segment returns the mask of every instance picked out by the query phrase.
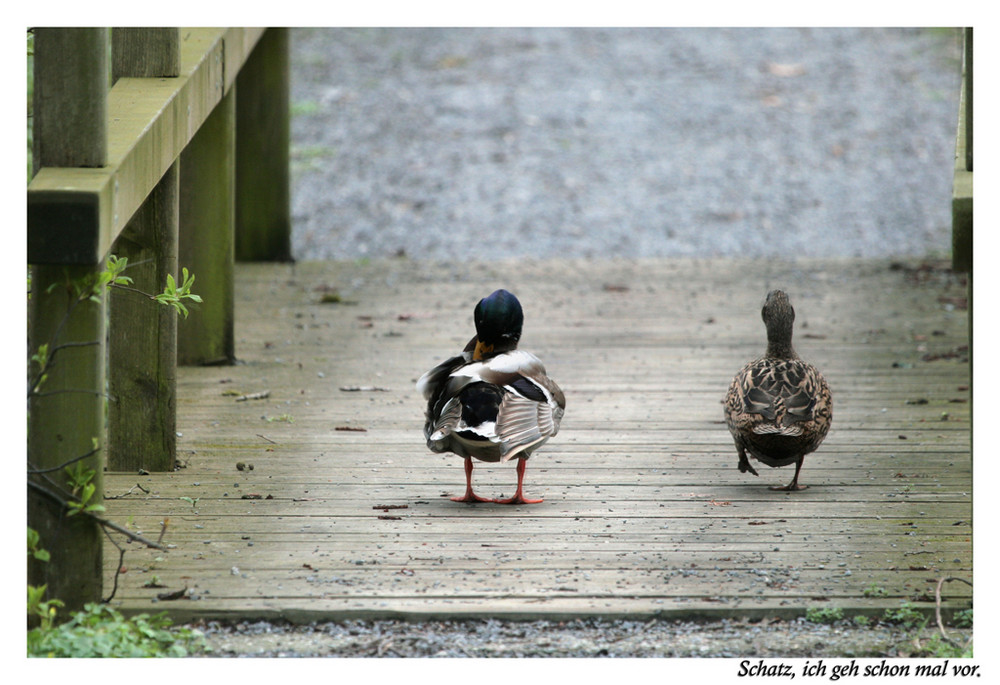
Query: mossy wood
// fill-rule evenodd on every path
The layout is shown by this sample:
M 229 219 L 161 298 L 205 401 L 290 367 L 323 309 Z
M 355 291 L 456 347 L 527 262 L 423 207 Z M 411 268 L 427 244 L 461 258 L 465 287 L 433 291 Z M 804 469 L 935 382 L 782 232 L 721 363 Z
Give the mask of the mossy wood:
M 963 68 L 959 106 L 952 202 L 953 227 L 952 242 L 953 265 L 956 270 L 972 273 L 973 264 L 973 173 L 972 128 L 973 60 L 972 47 L 973 43 L 972 28 L 964 30 Z
M 96 264 L 106 255 L 117 236 L 232 85 L 241 66 L 264 30 L 239 28 L 217 29 L 181 28 L 180 33 L 180 75 L 175 78 L 120 78 L 108 92 L 105 116 L 101 120 L 107 129 L 107 156 L 101 168 L 66 168 L 70 164 L 42 164 L 28 188 L 28 262 L 38 264 Z M 36 43 L 36 65 L 43 46 Z M 44 126 L 34 136 L 44 135 Z
M 129 613 L 167 610 L 177 618 L 332 620 L 356 618 L 512 618 L 560 620 L 576 616 L 693 618 L 800 617 L 809 607 L 840 607 L 848 614 L 880 615 L 905 601 L 933 616 L 935 582 L 944 575 L 973 580 L 969 384 L 962 280 L 945 265 L 861 260 L 780 261 L 726 260 L 521 261 L 508 263 L 464 263 L 460 269 L 402 259 L 361 263 L 237 264 L 237 366 L 179 370 L 179 471 L 154 475 L 107 474 L 108 512 L 151 537 L 163 533 L 170 552 L 130 550 L 115 605 Z M 420 374 L 469 341 L 475 301 L 501 285 L 518 294 L 526 311 L 522 347 L 539 355 L 568 398 L 561 431 L 529 460 L 524 492 L 545 502 L 528 506 L 470 505 L 449 501 L 465 489 L 461 458 L 428 451 L 422 433 L 424 403 L 413 386 Z M 789 470 L 760 467 L 760 478 L 738 472 L 736 451 L 724 423 L 721 399 L 740 364 L 765 350 L 760 305 L 769 287 L 785 287 L 797 311 L 795 349 L 824 372 L 834 393 L 834 421 L 829 437 L 802 467 L 803 493 L 774 493 L 766 486 L 788 482 Z M 477 464 L 473 475 L 477 493 L 509 497 L 515 485 L 514 464 Z M 944 617 L 971 605 L 971 589 L 959 582 L 945 585 Z M 156 596 L 186 589 L 186 600 L 158 601 Z
M 164 174 L 115 242 L 113 250 L 118 257 L 128 259 L 130 267 L 125 274 L 133 280 L 129 290 L 113 290 L 109 300 L 110 321 L 109 352 L 108 467 L 113 470 L 162 471 L 174 467 L 176 435 L 176 384 L 177 316 L 173 308 L 157 305 L 141 293 L 160 293 L 169 275 L 177 274 L 178 226 L 178 166 L 175 162 Z M 175 28 L 115 28 L 112 33 L 112 83 L 123 77 L 167 78 L 177 76 L 180 69 L 179 30 Z
M 203 302 L 189 305 L 192 314 L 179 321 L 178 364 L 189 365 L 229 363 L 234 360 L 233 306 L 235 151 L 235 114 L 236 86 L 217 106 L 180 157 L 180 203 L 181 225 L 179 263 L 196 276 L 194 292 L 202 296 Z
M 179 193 L 179 157 L 216 109 L 224 112 L 227 173 L 221 183 L 204 183 L 205 192 L 223 192 L 213 203 L 226 208 L 228 220 L 201 223 L 202 240 L 217 250 L 202 257 L 206 275 L 196 291 L 211 303 L 201 329 L 221 343 L 222 359 L 232 360 L 232 341 L 233 87 L 238 72 L 265 29 L 115 29 L 110 38 L 113 88 L 108 89 L 108 29 L 41 29 L 35 29 L 34 176 L 28 186 L 28 255 L 33 287 L 28 316 L 29 348 L 32 353 L 47 343 L 53 364 L 38 392 L 29 397 L 28 469 L 29 473 L 28 524 L 41 533 L 41 545 L 52 553 L 51 563 L 29 562 L 29 583 L 49 585 L 49 597 L 59 597 L 72 609 L 101 598 L 101 530 L 86 516 L 67 517 L 64 465 L 72 460 L 94 470 L 98 495 L 88 504 L 100 504 L 106 449 L 113 469 L 168 469 L 174 466 L 175 439 L 176 314 L 136 293 L 116 290 L 108 313 L 106 294 L 70 307 L 73 283 L 96 277 L 111 250 L 129 259 L 134 290 L 155 293 L 162 290 L 168 274 L 177 277 Z M 211 217 L 204 199 L 187 196 L 187 209 L 200 221 Z M 228 257 L 229 268 L 218 269 L 218 245 Z
M 109 295 L 110 323 L 109 352 L 108 467 L 114 471 L 164 471 L 172 469 L 175 463 L 176 431 L 177 312 L 151 300 L 144 294 L 161 292 L 168 274 L 177 274 L 178 172 L 175 164 L 162 178 L 115 244 L 116 256 L 128 258 L 130 266 L 125 272 L 133 281 L 128 290 L 114 288 Z
M 287 261 L 291 259 L 291 238 L 289 150 L 290 133 L 288 28 L 272 28 L 265 33 L 247 60 L 236 81 L 236 233 L 235 254 L 238 261 Z
M 69 517 L 61 501 L 71 498 L 62 465 L 80 458 L 79 464 L 94 471 L 95 496 L 91 503 L 100 504 L 103 491 L 105 409 L 106 299 L 102 292 L 92 301 L 79 302 L 72 283 L 94 278 L 102 266 L 98 259 L 86 266 L 68 267 L 32 266 L 28 321 L 29 355 L 47 346 L 50 363 L 45 379 L 28 398 L 27 466 L 29 483 L 27 507 L 28 525 L 39 533 L 41 545 L 52 556 L 48 563 L 33 561 L 28 564 L 28 584 L 48 586 L 48 598 L 59 597 L 71 611 L 102 597 L 101 534 L 96 523 L 83 517 Z M 107 29 L 60 29 L 38 28 L 35 36 L 34 167 L 65 165 L 103 165 L 108 155 L 104 102 L 107 91 Z M 31 364 L 32 375 L 40 372 L 39 366 Z
M 161 78 L 176 77 L 180 75 L 180 29 L 173 27 L 142 28 L 128 27 L 112 29 L 112 83 L 123 77 L 146 78 Z

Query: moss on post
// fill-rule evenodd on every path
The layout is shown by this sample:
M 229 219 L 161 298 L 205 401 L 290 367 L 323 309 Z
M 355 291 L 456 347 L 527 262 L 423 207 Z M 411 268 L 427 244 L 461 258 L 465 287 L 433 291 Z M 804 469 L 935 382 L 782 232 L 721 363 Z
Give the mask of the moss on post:
M 288 28 L 270 28 L 264 34 L 248 58 L 236 81 L 237 100 L 236 111 L 236 259 L 242 261 L 287 261 L 291 259 L 290 232 L 289 142 L 290 138 Z
M 234 300 L 233 283 L 234 261 L 234 183 L 235 111 L 234 88 L 222 99 L 180 156 L 180 220 L 179 263 L 196 276 L 195 290 L 203 299 L 203 303 L 192 309 L 189 317 L 178 322 L 178 363 L 188 365 L 230 363 L 235 359 L 234 344 Z
M 62 285 L 95 277 L 102 264 L 80 266 L 33 266 L 28 325 L 29 348 L 33 353 L 46 344 L 50 362 L 46 378 L 28 398 L 28 526 L 39 532 L 41 545 L 51 553 L 49 563 L 29 563 L 28 583 L 48 586 L 48 597 L 61 599 L 71 611 L 102 597 L 102 541 L 98 523 L 84 516 L 69 517 L 59 499 L 66 499 L 66 477 L 61 466 L 73 458 L 94 471 L 95 496 L 90 503 L 99 504 L 103 497 L 102 479 L 106 430 L 105 405 L 105 298 L 103 291 L 94 301 L 86 300 L 74 305 L 75 291 Z M 103 166 L 107 161 L 107 28 L 36 28 L 34 68 L 34 171 L 42 167 Z
M 176 360 L 177 316 L 173 308 L 159 305 L 134 292 L 115 290 L 110 295 L 109 385 L 110 389 L 108 463 L 110 470 L 133 471 L 165 471 L 174 468 L 176 447 Z M 112 249 L 118 256 L 129 258 L 128 274 L 136 290 L 151 294 L 162 291 L 168 275 L 177 274 L 178 226 L 178 170 L 176 162 L 168 170 L 126 226 Z M 131 77 L 170 77 L 179 74 L 179 31 L 175 28 L 115 28 L 112 34 L 112 78 Z
M 173 308 L 156 303 L 139 293 L 114 288 L 110 294 L 109 386 L 112 400 L 109 405 L 108 467 L 114 471 L 166 471 L 174 468 L 176 454 L 176 388 L 177 314 Z M 132 288 L 143 293 L 154 294 L 163 290 L 167 275 L 177 274 L 177 218 L 178 214 L 177 167 L 176 163 L 165 175 L 116 242 L 114 250 L 118 257 L 127 257 L 130 265 L 126 274 L 133 279 Z
M 28 478 L 40 488 L 28 488 L 28 525 L 40 534 L 41 546 L 51 554 L 50 562 L 29 564 L 29 585 L 48 585 L 48 597 L 61 599 L 71 611 L 82 607 L 85 603 L 100 600 L 102 588 L 102 541 L 98 524 L 85 516 L 68 517 L 63 506 L 40 489 L 69 500 L 66 475 L 60 466 L 74 459 L 89 454 L 81 463 L 97 472 L 92 482 L 96 485 L 95 503 L 99 503 L 103 493 L 102 479 L 105 435 L 105 299 L 102 295 L 97 302 L 86 300 L 70 308 L 76 294 L 63 284 L 86 279 L 94 274 L 94 268 L 35 266 L 32 270 L 32 294 L 29 307 L 30 349 L 35 350 L 46 344 L 51 363 L 45 379 L 29 398 L 28 447 Z M 49 293 L 44 292 L 53 283 L 60 284 Z

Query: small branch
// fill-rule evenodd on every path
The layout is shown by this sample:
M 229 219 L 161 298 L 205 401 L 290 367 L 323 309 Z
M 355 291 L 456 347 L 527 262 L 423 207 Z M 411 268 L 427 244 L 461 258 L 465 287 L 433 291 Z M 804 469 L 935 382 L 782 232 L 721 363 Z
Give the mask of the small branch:
M 28 474 L 40 474 L 49 473 L 60 470 L 72 464 L 92 456 L 99 451 L 100 447 L 96 447 L 88 452 L 72 459 L 57 466 L 43 469 L 33 468 L 26 469 Z
M 50 352 L 49 358 L 50 362 L 56 353 L 64 349 L 71 348 L 93 346 L 100 344 L 96 341 L 90 341 L 88 342 L 69 342 L 63 343 L 52 348 Z
M 28 390 L 28 396 L 35 394 L 45 375 L 53 368 L 56 355 L 62 350 L 70 348 L 94 346 L 100 344 L 96 341 L 91 341 L 87 342 L 67 342 L 53 347 L 49 352 L 45 364 L 40 370 L 32 382 Z M 57 337 L 58 333 L 53 338 L 54 341 Z M 60 323 L 60 331 L 62 325 Z
M 935 592 L 936 606 L 936 619 L 941 635 L 950 642 L 953 642 L 944 629 L 941 613 L 941 605 L 942 601 L 941 594 L 942 587 L 945 582 L 956 581 L 962 582 L 972 587 L 972 583 L 964 579 L 956 577 L 943 577 L 938 580 Z
M 155 301 L 155 297 L 141 290 L 127 286 L 122 285 L 113 283 L 109 283 L 108 287 L 112 289 L 118 289 L 135 293 L 141 295 L 146 298 Z
M 152 548 L 168 552 L 168 548 L 160 544 L 148 540 L 118 525 L 91 512 L 82 512 L 82 514 L 91 518 L 101 525 L 111 529 L 125 536 L 131 540 L 138 542 Z M 29 480 L 28 487 L 33 489 L 64 507 L 67 506 L 66 500 L 56 493 L 49 489 L 39 484 Z
M 107 529 L 102 527 L 102 530 L 111 543 L 114 545 L 119 552 L 119 559 L 113 579 L 113 587 L 110 595 L 106 598 L 101 600 L 101 603 L 106 604 L 110 603 L 116 594 L 118 586 L 118 580 L 124 563 L 125 549 L 119 545 L 108 532 Z
M 86 389 L 64 389 L 45 392 L 33 392 L 34 397 L 46 397 L 55 395 L 76 393 L 79 394 L 89 394 L 105 398 L 113 402 L 117 402 L 116 398 L 105 392 Z
M 144 493 L 149 494 L 149 490 L 143 488 L 140 483 L 136 483 L 136 484 L 123 494 L 111 496 L 105 496 L 105 500 L 121 499 L 131 494 L 136 488 L 140 489 Z

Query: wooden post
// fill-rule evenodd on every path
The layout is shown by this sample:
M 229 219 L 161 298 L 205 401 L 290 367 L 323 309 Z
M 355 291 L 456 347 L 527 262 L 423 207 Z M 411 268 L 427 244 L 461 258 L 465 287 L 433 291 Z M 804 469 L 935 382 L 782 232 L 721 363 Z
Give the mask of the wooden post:
M 176 448 L 176 380 L 177 316 L 174 309 L 152 301 L 137 292 L 113 290 L 110 294 L 109 386 L 110 390 L 108 459 L 109 469 L 115 471 L 165 471 L 174 468 Z M 177 273 L 178 172 L 176 163 L 167 172 L 115 243 L 114 252 L 120 257 L 128 257 L 130 265 L 125 274 L 133 279 L 132 288 L 152 295 L 163 290 L 167 274 Z
M 965 165 L 966 171 L 973 171 L 973 55 L 973 27 L 966 27 L 963 32 L 964 54 L 963 58 L 965 71 L 964 78 L 966 89 L 965 124 L 965 148 L 966 154 Z
M 269 28 L 263 35 L 237 77 L 236 136 L 236 259 L 242 261 L 287 261 L 291 259 L 289 152 L 290 130 L 288 28 Z
M 235 359 L 234 344 L 234 210 L 235 86 L 221 100 L 182 153 L 180 159 L 180 231 L 179 264 L 195 275 L 196 279 L 193 290 L 203 298 L 203 303 L 191 305 L 191 316 L 178 322 L 178 363 L 190 365 L 231 363 Z
M 151 301 L 136 292 L 113 290 L 110 297 L 109 385 L 110 389 L 108 463 L 112 471 L 165 471 L 174 468 L 176 447 L 176 377 L 177 317 L 174 309 Z M 178 170 L 176 162 L 169 169 L 128 224 L 112 249 L 117 256 L 129 258 L 127 274 L 133 281 L 132 288 L 152 295 L 163 290 L 167 274 L 177 274 L 178 212 Z M 173 77 L 179 75 L 179 29 L 115 28 L 112 32 L 112 81 L 127 77 Z
M 953 220 L 952 241 L 952 267 L 955 271 L 972 272 L 973 234 L 973 197 L 972 144 L 972 73 L 973 69 L 972 56 L 972 29 L 966 29 L 963 34 L 964 46 L 953 181 L 952 216 Z
M 112 83 L 122 77 L 177 77 L 180 72 L 180 45 L 178 28 L 115 28 L 112 32 Z
M 92 503 L 102 502 L 105 435 L 105 298 L 102 293 L 95 301 L 86 300 L 74 306 L 74 293 L 65 284 L 94 277 L 103 265 L 31 267 L 32 291 L 29 307 L 29 349 L 34 352 L 47 343 L 52 364 L 46 379 L 29 398 L 28 445 L 28 526 L 39 532 L 41 546 L 51 554 L 49 563 L 28 560 L 28 583 L 47 586 L 47 597 L 63 600 L 68 611 L 80 609 L 85 603 L 100 600 L 102 589 L 102 540 L 99 525 L 83 515 L 68 517 L 65 508 L 50 495 L 66 498 L 66 476 L 62 464 L 88 454 L 80 463 L 96 472 L 92 482 L 97 488 Z M 103 166 L 107 160 L 107 28 L 38 28 L 35 33 L 33 170 L 43 167 Z

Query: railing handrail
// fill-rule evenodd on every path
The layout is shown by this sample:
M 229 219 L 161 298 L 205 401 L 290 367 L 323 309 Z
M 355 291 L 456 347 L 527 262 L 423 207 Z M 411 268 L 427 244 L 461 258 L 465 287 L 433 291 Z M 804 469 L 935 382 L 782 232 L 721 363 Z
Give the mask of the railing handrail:
M 118 235 L 233 84 L 238 72 L 265 30 L 261 28 L 181 28 L 180 75 L 174 78 L 121 78 L 113 85 L 108 94 L 108 164 L 100 168 L 42 167 L 29 184 L 27 196 L 27 262 L 33 264 L 98 264 L 107 254 Z

